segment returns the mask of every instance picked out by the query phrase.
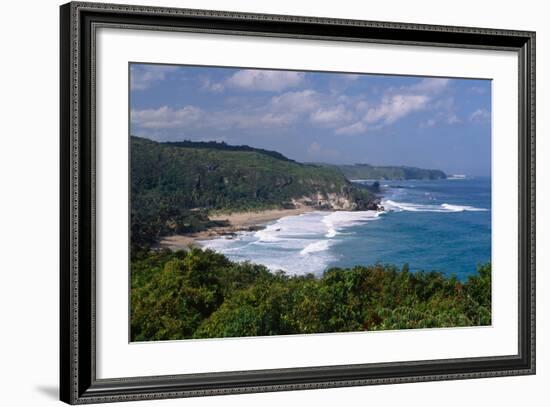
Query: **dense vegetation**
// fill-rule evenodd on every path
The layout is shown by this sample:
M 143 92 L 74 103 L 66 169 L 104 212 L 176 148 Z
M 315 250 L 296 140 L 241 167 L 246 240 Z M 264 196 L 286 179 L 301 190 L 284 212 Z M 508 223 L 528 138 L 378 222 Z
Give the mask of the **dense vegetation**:
M 163 144 L 167 146 L 177 147 L 198 148 L 213 149 L 217 150 L 232 151 L 242 151 L 255 152 L 270 156 L 276 159 L 283 160 L 283 161 L 296 162 L 289 159 L 279 152 L 257 148 L 255 148 L 245 145 L 230 145 L 224 142 L 208 141 L 200 142 L 202 141 L 194 141 L 184 140 L 186 141 L 170 142 L 164 142 Z
M 197 142 L 161 143 L 132 136 L 131 141 L 131 235 L 133 245 L 143 246 L 155 242 L 162 236 L 174 233 L 188 233 L 206 229 L 218 224 L 209 220 L 208 213 L 212 210 L 245 210 L 292 206 L 293 199 L 312 198 L 307 204 L 322 206 L 318 197 L 328 200 L 330 196 L 344 199 L 352 203 L 355 209 L 365 209 L 373 205 L 374 195 L 365 188 L 353 184 L 345 178 L 339 169 L 334 167 L 298 163 L 288 159 L 278 153 L 244 146 L 229 146 L 223 143 L 210 142 L 206 143 Z
M 400 271 L 392 266 L 375 265 L 367 267 L 359 266 L 349 269 L 331 268 L 319 278 L 312 276 L 288 276 L 282 272 L 272 273 L 261 265 L 231 262 L 224 256 L 208 250 L 194 249 L 186 252 L 137 250 L 132 252 L 131 271 L 131 341 L 166 340 L 200 338 L 299 334 L 307 333 L 489 325 L 491 321 L 491 265 L 487 264 L 479 267 L 477 273 L 464 282 L 435 272 L 409 272 L 406 265 Z
M 344 175 L 349 179 L 373 179 L 396 180 L 419 179 L 426 180 L 445 179 L 446 175 L 443 171 L 437 170 L 423 169 L 414 167 L 398 166 L 374 166 L 367 164 L 357 164 L 353 165 L 343 165 L 339 166 Z

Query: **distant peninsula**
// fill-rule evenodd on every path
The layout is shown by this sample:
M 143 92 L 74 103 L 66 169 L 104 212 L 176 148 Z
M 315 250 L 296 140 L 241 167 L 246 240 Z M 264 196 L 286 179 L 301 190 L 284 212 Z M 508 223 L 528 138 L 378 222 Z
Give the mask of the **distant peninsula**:
M 405 166 L 375 166 L 367 164 L 355 164 L 353 165 L 339 165 L 338 167 L 347 179 L 354 180 L 362 179 L 363 180 L 433 180 L 446 179 L 447 175 L 442 170 L 427 169 Z

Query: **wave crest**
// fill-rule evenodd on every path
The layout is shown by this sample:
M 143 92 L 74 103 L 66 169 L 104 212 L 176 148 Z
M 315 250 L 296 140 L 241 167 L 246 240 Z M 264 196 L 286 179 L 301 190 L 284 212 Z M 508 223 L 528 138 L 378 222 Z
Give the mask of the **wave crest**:
M 303 249 L 300 252 L 301 255 L 307 255 L 313 253 L 325 251 L 329 249 L 330 245 L 331 245 L 329 240 L 320 240 L 309 244 Z
M 452 204 L 444 203 L 440 205 L 418 204 L 403 202 L 398 202 L 390 200 L 381 202 L 385 209 L 392 211 L 399 211 L 422 212 L 454 212 L 477 211 L 489 211 L 485 208 L 480 208 L 464 205 L 456 205 Z

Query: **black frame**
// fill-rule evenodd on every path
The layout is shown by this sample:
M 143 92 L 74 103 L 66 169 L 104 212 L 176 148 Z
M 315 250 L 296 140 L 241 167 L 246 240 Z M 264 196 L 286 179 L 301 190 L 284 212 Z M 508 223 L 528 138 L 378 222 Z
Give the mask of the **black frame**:
M 535 32 L 319 18 L 89 3 L 73 2 L 60 7 L 60 120 L 61 158 L 60 233 L 60 399 L 68 403 L 76 404 L 304 389 L 531 374 L 535 373 Z M 107 25 L 129 29 L 166 30 L 343 41 L 351 41 L 516 51 L 519 57 L 519 192 L 519 265 L 519 350 L 517 355 L 424 361 L 328 366 L 233 372 L 107 379 L 96 379 L 95 320 L 95 158 L 95 28 Z

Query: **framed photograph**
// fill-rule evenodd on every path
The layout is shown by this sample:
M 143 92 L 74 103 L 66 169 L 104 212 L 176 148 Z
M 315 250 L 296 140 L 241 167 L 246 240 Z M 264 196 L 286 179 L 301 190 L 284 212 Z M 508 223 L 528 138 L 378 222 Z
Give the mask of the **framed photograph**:
M 535 374 L 535 33 L 503 30 L 75 2 L 61 6 L 61 310 L 61 401 L 76 404 L 517 375 Z

